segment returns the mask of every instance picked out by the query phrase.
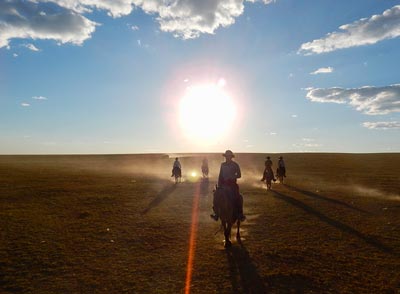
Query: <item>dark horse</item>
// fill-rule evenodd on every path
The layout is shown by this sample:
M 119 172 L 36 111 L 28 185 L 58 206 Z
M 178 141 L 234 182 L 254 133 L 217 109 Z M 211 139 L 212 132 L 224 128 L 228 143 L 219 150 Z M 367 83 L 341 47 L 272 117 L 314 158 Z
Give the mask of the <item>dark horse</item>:
M 172 171 L 172 173 L 175 179 L 175 183 L 181 182 L 181 169 L 178 167 L 174 167 Z
M 283 167 L 278 167 L 276 171 L 277 178 L 278 178 L 280 183 L 283 184 L 284 182 L 284 177 L 286 177 L 285 172 L 286 174 L 285 168 Z
M 201 168 L 202 172 L 203 178 L 207 178 L 209 173 L 209 171 L 208 166 L 204 165 L 203 164 Z
M 214 191 L 214 208 L 221 221 L 221 224 L 224 232 L 225 242 L 225 248 L 231 247 L 231 243 L 230 239 L 232 226 L 236 223 L 237 225 L 237 229 L 236 238 L 239 243 L 241 241 L 240 236 L 240 221 L 238 218 L 238 210 L 235 204 L 233 192 L 228 188 L 217 187 Z
M 272 184 L 273 179 L 275 181 L 272 169 L 271 168 L 267 168 L 264 170 L 263 179 L 262 177 L 261 181 L 265 181 L 267 185 L 267 189 L 270 190 L 271 190 Z

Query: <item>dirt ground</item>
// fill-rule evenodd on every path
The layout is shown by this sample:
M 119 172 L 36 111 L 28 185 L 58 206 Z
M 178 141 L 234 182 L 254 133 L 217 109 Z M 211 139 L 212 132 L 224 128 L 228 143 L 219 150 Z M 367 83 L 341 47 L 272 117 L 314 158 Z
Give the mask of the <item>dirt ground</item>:
M 267 191 L 260 179 L 266 154 L 238 154 L 236 160 L 241 166 L 243 175 L 239 183 L 245 201 L 244 209 L 247 219 L 241 226 L 242 245 L 233 239 L 233 248 L 224 249 L 220 224 L 211 219 L 212 193 L 222 157 L 218 154 L 180 156 L 183 168 L 184 182 L 176 185 L 171 181 L 170 174 L 174 155 L 130 155 L 96 156 L 0 156 L 0 293 L 185 293 L 190 236 L 194 233 L 192 274 L 189 287 L 191 293 L 400 293 L 400 154 L 391 154 L 283 154 L 288 169 L 284 185 L 274 184 L 271 191 Z M 203 156 L 210 158 L 210 181 L 201 181 L 198 175 L 192 176 L 192 172 L 199 172 Z M 279 154 L 270 154 L 276 166 Z

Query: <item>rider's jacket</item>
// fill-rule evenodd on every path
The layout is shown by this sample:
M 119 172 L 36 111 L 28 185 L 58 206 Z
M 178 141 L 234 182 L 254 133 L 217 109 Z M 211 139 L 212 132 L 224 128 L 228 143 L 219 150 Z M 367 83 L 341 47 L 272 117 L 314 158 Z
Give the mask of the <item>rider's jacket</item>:
M 223 162 L 221 165 L 218 182 L 219 187 L 220 186 L 225 185 L 236 184 L 236 179 L 241 177 L 240 165 L 233 161 L 230 162 Z
M 173 168 L 179 167 L 177 168 L 181 169 L 181 165 L 179 161 L 176 160 L 173 165 Z
M 283 160 L 281 158 L 278 162 L 278 167 L 283 168 L 285 168 L 285 164 Z

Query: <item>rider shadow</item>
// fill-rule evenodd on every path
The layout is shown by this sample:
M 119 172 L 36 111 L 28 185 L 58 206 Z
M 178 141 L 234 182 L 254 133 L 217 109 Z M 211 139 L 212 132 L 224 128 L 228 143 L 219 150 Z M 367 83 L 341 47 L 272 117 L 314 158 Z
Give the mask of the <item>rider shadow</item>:
M 209 192 L 209 184 L 210 186 L 209 179 L 207 178 L 202 178 L 200 182 L 200 195 L 205 196 L 207 196 Z
M 240 247 L 235 246 L 225 250 L 226 252 L 227 258 L 229 265 L 230 274 L 232 289 L 232 293 L 266 293 L 267 290 L 263 282 L 262 277 L 258 274 L 256 266 L 253 263 L 248 251 L 242 243 Z
M 336 204 L 364 213 L 370 213 L 366 211 L 348 204 L 348 203 L 335 199 L 334 199 L 321 195 L 308 191 L 297 188 L 286 184 L 286 187 L 293 191 L 303 194 L 310 197 L 323 200 Z
M 274 197 L 285 201 L 292 205 L 301 209 L 308 213 L 313 215 L 317 217 L 322 221 L 344 232 L 352 235 L 362 240 L 368 244 L 383 252 L 390 254 L 399 255 L 394 252 L 392 248 L 388 247 L 372 237 L 368 236 L 345 224 L 331 218 L 323 214 L 315 209 L 296 199 L 290 196 L 274 191 L 275 194 Z
M 152 208 L 156 207 L 163 201 L 175 190 L 177 186 L 175 185 L 169 185 L 165 187 L 156 195 L 156 196 L 150 203 L 147 208 L 142 211 L 141 214 L 147 214 Z

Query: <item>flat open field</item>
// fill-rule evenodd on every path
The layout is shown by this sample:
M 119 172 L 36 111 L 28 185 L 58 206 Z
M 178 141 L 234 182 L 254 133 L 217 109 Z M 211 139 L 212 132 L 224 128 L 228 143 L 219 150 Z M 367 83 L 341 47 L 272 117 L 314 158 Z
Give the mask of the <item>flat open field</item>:
M 284 154 L 288 175 L 285 185 L 273 184 L 273 191 L 267 191 L 260 181 L 265 154 L 238 154 L 236 160 L 242 167 L 241 191 L 244 196 L 244 211 L 248 218 L 242 225 L 243 243 L 239 244 L 233 239 L 233 247 L 227 250 L 223 249 L 223 236 L 218 223 L 211 220 L 212 192 L 222 155 L 208 155 L 210 166 L 210 179 L 207 183 L 189 175 L 193 171 L 199 172 L 203 155 L 189 155 L 181 158 L 185 181 L 177 186 L 172 182 L 170 175 L 173 159 L 165 155 L 63 156 L 0 156 L 0 293 L 183 293 L 187 282 L 188 258 L 190 243 L 193 254 L 189 293 L 400 293 L 400 154 Z M 278 155 L 270 155 L 276 165 Z

